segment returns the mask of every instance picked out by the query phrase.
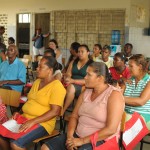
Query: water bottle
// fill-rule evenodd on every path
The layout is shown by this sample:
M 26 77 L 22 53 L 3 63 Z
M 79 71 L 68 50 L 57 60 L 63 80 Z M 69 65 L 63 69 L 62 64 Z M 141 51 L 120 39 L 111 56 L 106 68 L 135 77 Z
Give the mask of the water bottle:
M 120 43 L 120 30 L 112 30 L 112 36 L 111 37 L 112 45 L 119 45 Z

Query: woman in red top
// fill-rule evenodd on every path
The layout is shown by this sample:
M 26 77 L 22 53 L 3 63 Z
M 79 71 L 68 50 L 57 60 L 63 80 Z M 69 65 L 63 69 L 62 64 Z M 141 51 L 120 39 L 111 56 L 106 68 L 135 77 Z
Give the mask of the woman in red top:
M 119 84 L 124 83 L 122 82 L 130 78 L 130 73 L 128 68 L 125 64 L 127 59 L 126 58 L 124 54 L 119 52 L 115 54 L 114 57 L 113 61 L 114 67 L 110 67 L 109 69 L 113 79 L 117 80 Z

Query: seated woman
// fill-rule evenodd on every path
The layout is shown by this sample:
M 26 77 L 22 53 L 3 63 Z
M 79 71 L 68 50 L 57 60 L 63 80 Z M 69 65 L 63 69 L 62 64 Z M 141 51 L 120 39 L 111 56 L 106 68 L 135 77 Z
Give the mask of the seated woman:
M 8 40 L 8 45 L 15 44 L 15 39 L 13 37 L 9 37 Z
M 98 140 L 97 145 L 101 144 L 113 137 L 118 138 L 120 124 L 125 105 L 123 96 L 120 90 L 109 84 L 109 82 L 112 82 L 109 74 L 108 69 L 103 62 L 94 62 L 88 66 L 87 70 L 87 74 L 85 77 L 85 84 L 86 88 L 84 92 L 80 96 L 78 100 L 74 110 L 70 118 L 68 127 L 67 136 L 66 134 L 48 141 L 42 146 L 41 150 L 72 150 L 74 149 L 83 150 L 85 149 L 92 150 L 92 146 L 90 142 L 90 136 L 98 130 Z
M 93 52 L 92 57 L 93 61 L 97 62 L 101 62 L 102 61 L 102 57 L 101 54 L 102 48 L 101 44 L 95 44 L 93 50 Z
M 135 112 L 137 112 L 142 115 L 146 122 L 149 129 L 150 129 L 150 91 L 150 77 L 147 72 L 146 68 L 146 64 L 147 64 L 146 60 L 142 54 L 138 54 L 131 56 L 129 59 L 129 67 L 132 78 L 130 83 L 127 82 L 122 88 L 124 89 L 124 93 L 125 101 L 126 105 L 125 110 L 128 114 L 132 114 Z M 131 115 L 127 115 L 129 119 L 131 116 Z
M 22 109 L 23 113 L 22 115 L 29 120 L 20 126 L 20 132 L 23 132 L 27 130 L 31 127 L 36 124 L 38 124 L 38 128 L 34 129 L 33 131 L 29 132 L 20 138 L 16 140 L 9 140 L 8 138 L 0 137 L 0 149 L 3 150 L 10 150 L 11 148 L 14 150 L 25 150 L 27 145 L 36 139 L 44 136 L 48 134 L 51 134 L 54 129 L 56 120 L 56 116 L 60 115 L 61 108 L 63 105 L 64 99 L 66 92 L 63 86 L 60 81 L 56 80 L 53 78 L 53 74 L 57 68 L 56 69 L 57 63 L 57 61 L 52 57 L 50 57 L 44 56 L 41 60 L 37 70 L 38 79 L 35 81 L 28 95 L 28 100 L 24 105 Z M 14 119 L 16 115 L 15 113 L 14 117 Z
M 110 67 L 109 69 L 113 79 L 118 80 L 118 83 L 122 84 L 123 82 L 130 78 L 130 72 L 128 68 L 125 63 L 126 63 L 126 58 L 124 54 L 119 52 L 115 54 L 113 60 L 114 67 Z
M 80 45 L 78 42 L 73 42 L 70 47 L 70 54 L 71 54 L 65 67 L 62 72 L 65 73 L 66 72 L 68 68 L 70 63 L 76 59 L 78 58 L 78 49 Z
M 65 80 L 65 84 L 69 86 L 67 86 L 67 92 L 63 112 L 63 114 L 72 102 L 75 97 L 78 98 L 81 92 L 82 88 L 82 87 L 85 83 L 85 82 L 84 78 L 86 74 L 86 70 L 89 64 L 93 62 L 90 58 L 89 60 L 89 49 L 87 45 L 80 45 L 78 51 L 78 58 L 76 59 L 71 63 L 70 64 L 66 73 Z
M 102 62 L 104 62 L 107 66 L 109 68 L 113 66 L 113 59 L 110 57 L 111 53 L 111 47 L 108 45 L 104 45 L 101 53 L 102 57 Z
M 63 66 L 64 65 L 62 59 L 63 56 L 61 50 L 59 49 L 57 41 L 55 39 L 51 39 L 49 42 L 49 48 L 52 48 L 54 51 L 56 55 L 56 59 L 58 63 L 59 63 Z
M 54 73 L 53 75 L 55 79 L 60 80 L 61 82 L 62 76 L 62 72 L 61 74 L 62 66 L 60 63 L 57 63 L 58 67 L 56 68 L 58 68 Z M 45 50 L 47 51 L 44 52 L 44 56 L 51 56 L 55 58 L 56 58 L 56 55 L 53 49 L 49 48 Z

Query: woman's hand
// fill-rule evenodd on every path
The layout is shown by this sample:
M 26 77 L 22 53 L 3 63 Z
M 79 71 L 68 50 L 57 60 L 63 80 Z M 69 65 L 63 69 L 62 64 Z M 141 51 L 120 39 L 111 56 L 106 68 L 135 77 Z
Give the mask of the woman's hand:
M 8 81 L 6 80 L 2 81 L 0 81 L 0 86 L 3 86 L 4 84 L 8 84 Z
M 126 79 L 125 83 L 132 84 L 132 80 L 130 79 Z
M 20 126 L 19 132 L 24 132 L 28 130 L 30 128 L 35 125 L 35 123 L 33 119 L 26 121 L 25 123 Z
M 80 138 L 68 138 L 66 142 L 66 146 L 68 150 L 77 150 L 78 145 L 79 146 L 82 146 L 83 144 L 83 140 Z
M 70 85 L 68 84 L 74 83 L 74 80 L 69 76 L 65 77 L 64 80 L 65 84 Z

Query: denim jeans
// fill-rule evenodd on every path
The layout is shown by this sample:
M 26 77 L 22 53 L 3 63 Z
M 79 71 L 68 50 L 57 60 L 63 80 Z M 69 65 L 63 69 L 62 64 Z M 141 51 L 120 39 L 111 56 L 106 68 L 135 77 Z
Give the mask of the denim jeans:
M 39 127 L 32 131 L 28 133 L 16 140 L 11 139 L 10 143 L 11 142 L 15 144 L 19 147 L 24 148 L 30 143 L 33 141 L 46 135 L 48 135 L 47 130 L 46 132 L 45 128 L 40 125 L 39 126 Z
M 45 143 L 47 146 L 48 148 L 49 146 L 50 150 L 67 150 L 65 145 L 67 137 L 67 134 L 62 134 L 62 135 L 52 138 Z M 92 146 L 91 143 L 87 143 L 89 144 L 85 144 L 78 148 L 78 150 L 92 150 Z M 106 142 L 102 141 L 104 140 L 100 141 L 98 141 L 96 145 L 98 146 Z M 77 138 L 79 137 L 75 134 L 77 133 L 74 133 L 74 137 Z

